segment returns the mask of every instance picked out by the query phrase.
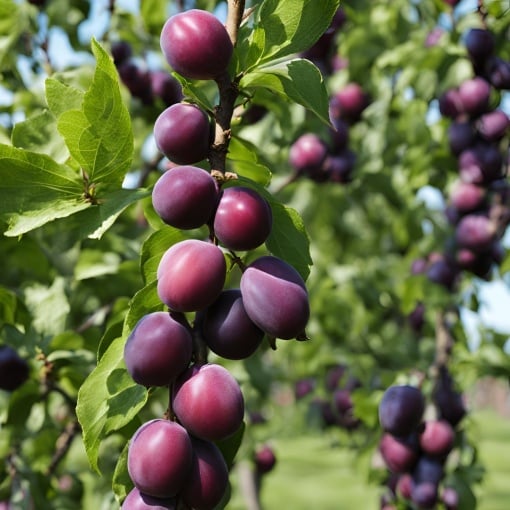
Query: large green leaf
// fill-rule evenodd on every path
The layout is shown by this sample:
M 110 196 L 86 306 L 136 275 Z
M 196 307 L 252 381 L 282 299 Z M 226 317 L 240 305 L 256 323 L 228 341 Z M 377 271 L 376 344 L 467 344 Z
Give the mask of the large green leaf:
M 271 199 L 271 205 L 273 216 L 273 224 L 271 233 L 265 244 L 269 251 L 274 255 L 284 260 L 293 266 L 300 274 L 305 281 L 308 277 L 312 261 L 309 249 L 309 239 L 302 218 L 296 210 Z
M 259 13 L 259 20 L 251 38 L 252 46 L 263 47 L 258 63 L 258 65 L 304 51 L 313 45 L 329 26 L 332 18 L 340 4 L 340 0 L 265 0 L 261 6 Z
M 90 87 L 84 95 L 82 108 L 67 110 L 58 117 L 58 128 L 66 143 L 72 156 L 85 171 L 90 183 L 96 183 L 105 182 L 109 185 L 121 184 L 126 172 L 130 167 L 133 156 L 133 137 L 129 113 L 123 102 L 120 91 L 117 72 L 110 55 L 94 40 L 91 46 L 97 62 L 93 80 Z
M 98 460 L 99 448 L 103 439 L 113 432 L 120 430 L 132 420 L 147 401 L 148 393 L 145 387 L 135 383 L 129 375 L 124 365 L 123 354 L 125 339 L 121 337 L 113 341 L 98 363 L 96 367 L 85 381 L 78 394 L 77 415 L 83 431 L 83 438 L 86 451 L 91 467 L 99 473 Z
M 8 228 L 4 235 L 13 236 L 18 236 L 43 225 L 58 218 L 63 218 L 88 208 L 91 204 L 83 198 L 83 185 L 81 179 L 70 169 L 64 165 L 60 165 L 48 156 L 15 148 L 7 145 L 0 145 L 0 215 L 5 215 L 8 223 Z
M 228 159 L 232 166 L 234 171 L 239 175 L 258 183 L 263 186 L 267 186 L 271 179 L 271 172 L 267 166 L 261 161 L 257 148 L 249 142 L 238 137 L 233 137 L 230 142 L 229 146 Z
M 240 87 L 248 90 L 263 87 L 305 107 L 315 114 L 324 122 L 329 124 L 329 99 L 322 75 L 317 67 L 307 59 L 295 59 L 272 66 L 258 68 L 242 77 Z
M 69 158 L 69 153 L 66 147 L 58 133 L 55 118 L 50 111 L 45 110 L 30 117 L 24 121 L 15 124 L 12 134 L 12 144 L 16 147 L 25 149 L 31 151 L 46 154 L 59 163 L 63 163 Z
M 45 83 L 45 93 L 48 106 L 53 115 L 58 119 L 62 114 L 71 109 L 80 109 L 83 103 L 85 93 L 81 90 L 68 84 L 65 84 L 54 78 L 48 78 Z

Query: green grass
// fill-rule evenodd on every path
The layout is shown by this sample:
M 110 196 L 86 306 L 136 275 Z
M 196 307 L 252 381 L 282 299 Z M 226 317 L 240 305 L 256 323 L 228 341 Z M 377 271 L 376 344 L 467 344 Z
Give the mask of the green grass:
M 304 437 L 275 439 L 274 444 L 278 459 L 277 467 L 264 480 L 261 493 L 261 498 L 264 510 L 281 510 L 285 509 L 300 510 L 378 510 L 380 488 L 367 482 L 367 469 L 363 462 L 356 459 L 355 453 L 342 448 L 329 447 L 328 437 L 306 436 Z M 501 417 L 490 411 L 481 411 L 471 415 L 470 430 L 479 448 L 480 459 L 487 470 L 483 484 L 474 488 L 479 502 L 476 510 L 510 510 L 510 485 L 508 479 L 510 472 L 510 420 Z M 234 474 L 234 491 L 228 510 L 247 510 L 236 488 L 236 479 Z

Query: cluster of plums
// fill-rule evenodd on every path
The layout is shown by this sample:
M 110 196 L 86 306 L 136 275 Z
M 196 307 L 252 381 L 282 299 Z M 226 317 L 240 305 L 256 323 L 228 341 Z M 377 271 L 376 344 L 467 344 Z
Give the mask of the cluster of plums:
M 335 182 L 345 184 L 351 182 L 356 162 L 356 155 L 349 147 L 349 131 L 351 126 L 360 120 L 362 112 L 368 105 L 370 101 L 369 96 L 358 83 L 349 82 L 330 95 L 329 109 L 331 126 L 326 137 L 308 131 L 295 140 L 290 149 L 289 156 L 289 163 L 297 176 L 303 176 L 311 179 L 316 182 Z M 330 26 L 314 45 L 301 55 L 316 64 L 325 76 L 344 68 L 347 64 L 337 53 L 336 41 L 337 33 L 346 20 L 345 12 L 339 8 L 332 21 Z
M 181 102 L 171 105 L 160 114 L 154 125 L 154 136 L 159 149 L 173 164 L 155 183 L 152 196 L 154 210 L 166 224 L 184 231 L 208 226 L 208 240 L 188 239 L 174 244 L 164 252 L 157 269 L 157 294 L 169 310 L 149 313 L 140 319 L 126 341 L 124 355 L 127 370 L 135 382 L 145 386 L 168 386 L 171 392 L 170 419 L 155 419 L 142 425 L 131 439 L 128 451 L 128 471 L 134 487 L 123 503 L 122 510 L 140 510 L 158 505 L 162 508 L 174 508 L 178 501 L 197 510 L 212 509 L 221 501 L 228 487 L 228 467 L 215 443 L 231 436 L 241 427 L 244 417 L 244 399 L 238 382 L 222 365 L 204 361 L 199 345 L 204 344 L 217 355 L 229 359 L 243 359 L 254 353 L 266 334 L 273 338 L 289 339 L 302 337 L 309 317 L 309 301 L 304 281 L 297 271 L 286 262 L 272 255 L 261 256 L 242 269 L 239 288 L 225 288 L 227 272 L 226 252 L 233 254 L 253 250 L 265 242 L 272 230 L 272 210 L 268 201 L 258 192 L 246 186 L 227 186 L 209 172 L 195 165 L 208 157 L 212 140 L 211 121 L 207 113 L 194 104 Z M 233 49 L 226 29 L 217 18 L 205 11 L 194 9 L 170 17 L 161 31 L 161 48 L 170 66 L 184 77 L 192 79 L 215 79 L 226 71 Z M 186 314 L 195 314 L 191 324 Z
M 182 88 L 178 81 L 168 72 L 162 69 L 148 69 L 142 65 L 133 57 L 133 53 L 131 45 L 127 41 L 119 40 L 112 43 L 111 48 L 111 53 L 120 78 L 122 82 L 129 91 L 133 97 L 139 99 L 144 105 L 151 105 L 159 100 L 167 106 L 180 102 L 182 98 Z
M 391 474 L 388 483 L 389 491 L 381 498 L 381 509 L 387 510 L 395 509 L 398 501 L 411 504 L 412 508 L 425 509 L 435 508 L 440 502 L 446 510 L 456 510 L 459 503 L 459 496 L 456 490 L 445 482 L 445 462 L 455 446 L 456 427 L 466 412 L 460 395 L 456 393 L 448 374 L 443 369 L 434 392 L 433 397 L 438 417 L 424 420 L 426 401 L 420 389 L 409 385 L 391 385 L 384 393 L 379 405 L 379 419 L 383 432 L 379 442 L 379 452 L 386 466 Z
M 12 392 L 21 386 L 29 377 L 29 367 L 27 361 L 19 356 L 18 351 L 7 345 L 0 345 L 0 390 Z
M 444 252 L 434 252 L 425 259 L 413 262 L 413 273 L 425 273 L 430 280 L 452 290 L 464 270 L 484 279 L 489 279 L 494 266 L 502 262 L 504 255 L 501 239 L 510 220 L 510 188 L 507 181 L 508 163 L 507 144 L 510 122 L 508 115 L 502 109 L 491 106 L 495 84 L 500 88 L 510 88 L 510 83 L 501 79 L 488 81 L 487 64 L 491 58 L 501 62 L 492 55 L 494 48 L 493 36 L 488 30 L 475 28 L 468 31 L 465 40 L 468 54 L 478 75 L 445 92 L 439 99 L 439 108 L 442 115 L 451 121 L 448 130 L 448 141 L 451 152 L 457 159 L 458 178 L 449 191 L 445 213 L 453 231 Z M 501 69 L 501 78 L 505 72 Z
M 348 368 L 343 364 L 336 364 L 327 369 L 324 379 L 324 388 L 319 395 L 315 394 L 317 383 L 316 378 L 309 377 L 298 380 L 295 384 L 294 391 L 295 397 L 298 401 L 310 395 L 314 398 L 309 400 L 309 417 L 314 422 L 325 428 L 338 427 L 350 431 L 357 429 L 362 422 L 354 415 L 354 406 L 351 393 L 361 385 L 360 381 L 349 373 Z

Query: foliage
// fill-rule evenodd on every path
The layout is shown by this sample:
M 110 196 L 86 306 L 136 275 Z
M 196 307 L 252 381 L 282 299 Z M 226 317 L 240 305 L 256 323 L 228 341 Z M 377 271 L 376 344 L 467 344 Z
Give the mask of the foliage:
M 373 461 L 380 432 L 376 410 L 385 387 L 397 382 L 419 383 L 430 403 L 437 373 L 438 324 L 446 309 L 449 335 L 454 338 L 447 365 L 459 389 L 466 390 L 482 375 L 510 376 L 505 334 L 482 329 L 480 346 L 474 346 L 459 316 L 449 310 L 479 309 L 478 294 L 482 279 L 465 274 L 455 292 L 410 271 L 413 260 L 443 248 L 453 230 L 441 211 L 416 198 L 421 189 L 435 189 L 445 200 L 457 176 L 455 159 L 448 149 L 448 121 L 437 114 L 437 98 L 474 74 L 463 43 L 468 28 L 486 26 L 494 33 L 499 57 L 509 60 L 510 13 L 498 2 L 486 2 L 483 12 L 455 10 L 439 0 L 341 1 L 347 19 L 334 36 L 334 53 L 349 63 L 337 69 L 325 68 L 305 54 L 328 28 L 340 1 L 255 0 L 246 4 L 253 10 L 241 26 L 229 73 L 238 86 L 226 170 L 237 173 L 237 181 L 260 192 L 271 203 L 273 230 L 265 245 L 245 257 L 244 264 L 267 252 L 292 264 L 306 281 L 312 309 L 307 342 L 266 342 L 256 354 L 240 363 L 209 357 L 226 366 L 241 384 L 247 405 L 246 428 L 220 446 L 228 462 L 250 460 L 256 445 L 279 436 L 297 441 L 307 435 L 320 436 L 324 425 L 316 404 L 332 398 L 325 381 L 332 367 L 347 367 L 347 377 L 357 381 L 352 396 L 357 428 L 329 428 L 325 439 L 342 448 L 354 448 L 361 455 L 360 476 L 384 483 L 387 472 Z M 159 96 L 142 101 L 123 81 L 111 55 L 115 41 L 128 41 L 140 69 L 170 71 L 160 54 L 159 35 L 166 19 L 188 1 L 142 0 L 139 13 L 112 2 L 101 14 L 107 21 L 104 30 L 94 26 L 95 37 L 83 36 L 101 7 L 82 0 L 47 0 L 43 8 L 26 1 L 0 0 L 0 251 L 3 269 L 0 281 L 0 344 L 10 344 L 30 364 L 30 379 L 13 393 L 0 392 L 0 500 L 10 500 L 14 508 L 76 508 L 117 508 L 131 486 L 126 467 L 126 443 L 141 423 L 166 413 L 169 392 L 139 386 L 130 379 L 123 360 L 123 345 L 139 319 L 149 312 L 165 309 L 156 292 L 156 269 L 163 252 L 181 240 L 207 236 L 204 228 L 183 232 L 162 223 L 149 200 L 153 185 L 168 163 L 153 145 L 152 128 L 165 103 Z M 371 98 L 359 121 L 350 126 L 349 146 L 357 157 L 351 183 L 318 182 L 295 175 L 288 160 L 291 144 L 303 133 L 314 132 L 326 141 L 330 135 L 330 97 L 348 82 L 359 83 Z M 461 425 L 459 452 L 462 462 L 450 474 L 465 509 L 475 508 L 474 485 L 483 477 L 474 442 Z M 213 114 L 219 91 L 207 81 L 193 81 L 176 75 L 185 98 Z M 418 302 L 426 302 L 424 325 L 416 331 L 407 318 Z M 296 382 L 312 377 L 315 391 L 302 400 L 294 394 Z M 225 1 L 196 0 L 194 7 L 224 13 Z M 58 28 L 72 47 L 72 58 L 59 57 Z M 510 256 L 490 276 L 507 283 Z M 228 255 L 230 287 L 239 283 L 236 259 Z M 428 34 L 439 26 L 442 34 L 435 45 L 425 44 Z M 259 107 L 265 115 L 253 123 L 248 116 Z M 493 93 L 495 106 L 508 93 Z M 259 415 L 269 418 L 261 427 L 256 421 Z M 508 134 L 501 144 L 508 152 Z

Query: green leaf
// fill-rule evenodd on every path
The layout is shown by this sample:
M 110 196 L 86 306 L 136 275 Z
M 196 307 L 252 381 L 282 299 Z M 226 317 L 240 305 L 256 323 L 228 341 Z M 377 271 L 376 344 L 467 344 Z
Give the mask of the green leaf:
M 166 12 L 167 6 L 166 0 L 144 0 L 141 4 L 140 8 L 143 21 L 149 33 L 159 36 L 163 25 L 167 18 Z
M 289 0 L 265 0 L 261 6 L 259 13 L 259 22 L 256 30 L 264 30 L 264 38 L 260 34 L 254 33 L 253 40 L 258 47 L 263 39 L 264 47 L 259 64 L 301 52 L 311 47 L 326 30 L 339 6 L 339 0 Z
M 80 109 L 83 102 L 85 93 L 82 91 L 70 85 L 65 84 L 53 78 L 48 78 L 45 83 L 45 91 L 47 104 L 52 114 L 58 119 L 65 112 L 72 109 Z
M 90 249 L 85 249 L 80 252 L 80 256 L 75 267 L 75 279 L 78 281 L 105 275 L 110 274 L 117 274 L 121 260 L 120 255 L 114 252 L 105 252 L 100 250 Z
M 84 96 L 82 109 L 71 109 L 61 114 L 58 119 L 58 129 L 65 141 L 72 156 L 85 171 L 90 183 L 106 182 L 110 185 L 121 184 L 126 172 L 130 167 L 133 156 L 133 136 L 129 113 L 122 100 L 118 80 L 118 74 L 111 58 L 108 54 L 97 42 L 93 40 L 92 49 L 97 61 L 96 69 L 91 86 Z
M 135 383 L 128 374 L 123 361 L 124 337 L 114 340 L 98 363 L 96 367 L 85 381 L 79 391 L 76 412 L 83 431 L 83 439 L 90 466 L 99 473 L 98 460 L 100 443 L 111 433 L 119 430 L 129 423 L 146 403 L 148 395 L 146 388 Z
M 205 89 L 211 86 L 211 83 L 204 81 L 189 80 L 176 73 L 171 73 L 181 85 L 184 98 L 189 101 L 201 107 L 203 110 L 211 112 L 214 110 L 214 106 L 212 102 L 209 98 Z
M 136 293 L 130 303 L 130 307 L 124 322 L 123 335 L 126 338 L 133 329 L 138 321 L 145 315 L 154 311 L 160 311 L 165 308 L 157 293 L 157 281 L 154 280 Z
M 100 239 L 105 232 L 110 228 L 122 212 L 132 204 L 148 196 L 151 193 L 145 189 L 133 190 L 123 189 L 119 189 L 114 191 L 105 193 L 99 193 L 96 199 L 98 204 L 91 205 L 88 209 L 79 212 L 71 217 L 64 220 L 63 227 L 67 230 L 73 230 L 76 240 L 84 239 L 88 237 L 92 239 Z
M 307 59 L 295 59 L 270 67 L 259 68 L 243 76 L 240 82 L 240 87 L 248 90 L 262 87 L 274 92 L 286 99 L 293 101 L 303 106 L 315 114 L 325 123 L 329 125 L 329 99 L 322 75 L 317 67 Z
M 234 137 L 230 140 L 228 156 L 228 160 L 232 165 L 234 171 L 239 175 L 258 183 L 263 186 L 267 186 L 271 180 L 271 172 L 264 163 L 261 162 L 257 148 L 249 142 L 238 137 Z
M 57 129 L 55 117 L 48 111 L 46 110 L 30 117 L 26 120 L 15 124 L 12 134 L 12 144 L 16 147 L 39 153 L 46 154 L 59 163 L 63 163 L 69 158 L 69 153 L 62 141 Z
M 127 458 L 129 446 L 129 441 L 124 447 L 118 459 L 113 475 L 112 488 L 117 500 L 120 504 L 124 500 L 133 486 L 127 467 Z
M 185 239 L 182 231 L 172 227 L 163 227 L 163 228 L 151 234 L 145 241 L 142 246 L 141 261 L 140 260 L 142 272 L 145 282 L 153 282 L 156 278 L 157 269 L 161 258 L 165 251 L 173 245 Z
M 6 215 L 9 226 L 4 235 L 11 236 L 18 236 L 43 225 L 58 218 L 64 218 L 89 207 L 90 203 L 83 198 L 83 184 L 74 171 L 63 165 L 58 164 L 48 156 L 27 151 L 4 145 L 0 145 L 0 176 L 2 183 L 0 190 L 0 215 Z
M 52 336 L 63 332 L 65 328 L 67 318 L 70 311 L 70 306 L 66 295 L 65 282 L 63 277 L 56 278 L 50 287 L 36 283 L 29 286 L 24 289 L 24 301 L 33 318 L 32 327 L 41 334 Z
M 289 263 L 298 271 L 305 281 L 308 277 L 312 263 L 309 248 L 309 239 L 304 226 L 303 220 L 297 211 L 271 199 L 271 205 L 273 216 L 273 224 L 271 233 L 265 244 L 268 250 L 275 256 L 279 257 Z
M 0 69 L 3 69 L 4 65 L 4 60 L 10 55 L 13 50 L 13 48 L 18 42 L 20 34 L 22 33 L 25 27 L 20 18 L 20 9 L 16 2 L 12 0 L 3 0 L 0 3 Z
M 243 439 L 246 426 L 244 420 L 243 422 L 237 431 L 227 438 L 216 442 L 216 444 L 220 450 L 229 469 L 233 466 L 235 458 L 240 447 Z

